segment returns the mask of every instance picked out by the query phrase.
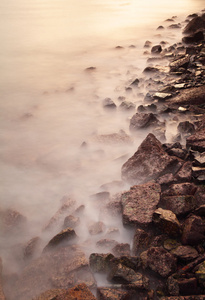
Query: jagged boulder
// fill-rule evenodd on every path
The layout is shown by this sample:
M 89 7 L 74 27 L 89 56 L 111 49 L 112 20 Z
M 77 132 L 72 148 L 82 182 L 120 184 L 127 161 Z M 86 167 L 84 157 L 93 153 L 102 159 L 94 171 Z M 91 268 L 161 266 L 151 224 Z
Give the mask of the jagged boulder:
M 91 270 L 94 272 L 108 272 L 111 260 L 115 257 L 110 253 L 106 254 L 94 253 L 92 253 L 89 258 L 89 262 Z
M 138 225 L 145 226 L 151 223 L 153 214 L 159 202 L 161 189 L 160 185 L 156 183 L 152 182 L 148 182 L 148 183 L 131 187 L 129 191 L 122 194 L 122 198 L 121 198 L 123 209 L 123 223 L 126 225 Z
M 130 292 L 128 291 L 123 290 L 119 288 L 118 289 L 114 288 L 103 287 L 99 287 L 97 290 L 97 299 L 102 300 L 114 300 L 112 299 L 119 300 L 129 300 L 130 298 Z
M 121 169 L 122 179 L 128 182 L 133 185 L 149 181 L 153 179 L 156 179 L 161 176 L 172 171 L 178 170 L 178 166 L 179 160 L 177 157 L 172 157 L 167 154 L 163 148 L 161 143 L 154 135 L 150 133 L 142 143 L 135 154 L 125 162 Z
M 195 17 L 190 21 L 189 22 L 186 26 L 183 31 L 184 34 L 187 34 L 194 33 L 201 29 L 205 29 L 205 22 L 204 18 L 197 16 Z
M 179 222 L 176 216 L 173 212 L 169 210 L 165 210 L 161 208 L 159 208 L 154 212 L 153 217 L 153 221 L 162 232 L 167 234 L 167 235 L 176 237 L 180 235 L 181 227 Z
M 185 245 L 196 245 L 200 243 L 204 238 L 205 240 L 205 224 L 201 217 L 199 216 L 192 215 L 187 219 L 185 221 L 183 227 L 182 239 L 182 243 Z
M 49 249 L 53 249 L 54 247 L 58 247 L 58 246 L 63 244 L 69 242 L 77 237 L 75 231 L 71 228 L 66 228 L 52 238 L 46 246 L 43 251 L 48 251 Z

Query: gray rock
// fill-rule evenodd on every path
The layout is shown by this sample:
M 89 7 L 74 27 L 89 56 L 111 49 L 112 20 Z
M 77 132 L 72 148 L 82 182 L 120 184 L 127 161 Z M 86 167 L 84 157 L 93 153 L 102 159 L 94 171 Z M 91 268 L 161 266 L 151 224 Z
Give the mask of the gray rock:
M 131 187 L 130 191 L 123 193 L 121 198 L 123 209 L 123 223 L 126 225 L 142 225 L 146 226 L 152 222 L 152 217 L 157 205 L 158 205 L 160 198 L 160 192 L 161 190 L 160 185 L 152 182 L 148 182 L 148 183 Z

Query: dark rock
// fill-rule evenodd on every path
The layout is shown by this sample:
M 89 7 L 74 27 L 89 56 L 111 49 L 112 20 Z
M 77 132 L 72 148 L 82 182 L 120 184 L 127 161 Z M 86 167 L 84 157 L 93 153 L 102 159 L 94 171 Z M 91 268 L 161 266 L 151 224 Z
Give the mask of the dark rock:
M 128 300 L 130 299 L 130 295 L 129 291 L 125 291 L 119 288 L 119 289 L 114 288 L 102 287 L 98 287 L 97 292 L 97 299 L 100 300 Z
M 169 210 L 165 210 L 161 208 L 159 208 L 154 212 L 153 217 L 153 221 L 156 225 L 162 232 L 168 234 L 166 235 L 175 237 L 179 236 L 181 231 L 181 227 L 179 222 L 176 216 L 173 212 Z
M 194 210 L 193 214 L 196 215 L 198 215 L 204 217 L 205 215 L 205 204 L 204 204 L 200 206 L 195 210 Z
M 137 256 L 138 254 L 147 249 L 150 243 L 151 238 L 151 234 L 143 230 L 144 229 L 137 228 L 134 235 L 133 242 L 133 246 L 132 251 L 133 255 Z
M 165 239 L 163 245 L 164 248 L 169 251 L 177 248 L 177 247 L 181 245 L 176 239 L 172 239 L 168 238 L 170 239 Z
M 123 101 L 120 105 L 119 108 L 125 110 L 134 110 L 135 108 L 135 104 L 131 102 L 127 101 Z
M 23 254 L 25 259 L 29 259 L 33 258 L 36 252 L 37 251 L 39 250 L 41 242 L 41 238 L 39 237 L 35 237 L 28 241 L 28 243 L 24 246 L 23 250 Z
M 187 134 L 191 134 L 190 135 L 194 133 L 195 132 L 195 128 L 193 124 L 188 121 L 182 121 L 184 122 L 180 122 L 177 128 L 179 132 L 185 135 Z
M 112 252 L 113 252 L 115 256 L 119 257 L 120 256 L 130 256 L 130 245 L 127 243 L 120 243 L 113 247 Z
M 181 24 L 179 23 L 177 24 L 172 24 L 168 26 L 168 28 L 173 29 L 177 29 L 181 28 Z
M 130 122 L 130 126 L 129 127 L 131 131 L 135 131 L 142 128 L 145 128 L 156 125 L 159 121 L 153 113 L 137 113 L 131 118 Z
M 165 209 L 171 210 L 172 212 L 178 216 L 182 216 L 187 214 L 194 210 L 195 206 L 196 206 L 194 196 L 190 195 L 186 195 L 181 196 L 164 196 L 160 202 L 160 206 L 164 208 Z
M 91 67 L 93 66 L 86 68 L 85 71 L 89 72 L 97 70 L 96 69 L 96 67 Z
M 199 105 L 204 103 L 205 87 L 205 86 L 202 86 L 198 87 L 194 87 L 180 91 L 180 94 L 170 100 L 167 100 L 167 103 L 174 105 L 176 105 L 176 104 L 181 106 L 182 105 Z
M 202 129 L 198 131 L 198 130 L 192 135 L 186 139 L 186 146 L 191 148 L 193 150 L 200 152 L 205 152 L 205 128 L 202 128 Z
M 182 278 L 178 280 L 179 290 L 180 295 L 194 295 L 198 294 L 199 289 L 198 288 L 197 283 L 197 279 L 194 277 L 190 278 Z
M 106 191 L 102 191 L 104 192 L 101 192 L 94 194 L 90 196 L 90 199 L 98 202 L 102 202 L 100 201 L 106 202 L 108 199 L 109 201 L 110 193 Z
M 77 284 L 84 283 L 90 288 L 95 287 L 95 281 L 91 272 L 89 268 L 88 262 L 83 252 L 78 247 L 73 245 L 73 246 L 60 247 L 51 252 L 47 252 L 42 255 L 37 259 L 33 261 L 22 270 L 18 277 L 18 278 L 10 291 L 11 295 L 10 299 L 18 299 L 25 300 L 32 299 L 41 293 L 49 289 L 67 289 L 72 287 Z
M 157 54 L 161 53 L 162 49 L 161 45 L 156 45 L 152 47 L 151 52 L 152 53 Z
M 97 299 L 91 292 L 88 287 L 85 283 L 82 283 L 68 290 L 63 294 L 59 295 L 53 299 L 58 300 L 63 300 L 67 299 L 72 300 L 81 300 L 79 299 L 88 300 L 97 300 Z
M 158 92 L 154 94 L 153 97 L 153 98 L 158 100 L 161 101 L 166 101 L 164 100 L 168 99 L 172 97 L 172 94 L 168 93 Z
M 115 240 L 109 239 L 103 239 L 99 240 L 96 244 L 97 247 L 105 250 L 109 249 L 110 250 L 118 244 Z
M 187 68 L 189 64 L 190 60 L 190 57 L 191 56 L 187 55 L 170 63 L 170 70 L 171 72 L 175 72 L 176 71 L 180 69 L 178 68 L 184 67 L 182 68 Z
M 160 176 L 177 170 L 178 166 L 179 159 L 175 157 L 172 157 L 167 154 L 163 148 L 161 143 L 156 138 L 153 134 L 149 134 L 139 147 L 137 151 L 122 167 L 122 179 L 129 182 L 131 184 L 135 184 L 151 180 L 156 179 Z
M 77 237 L 75 232 L 72 228 L 68 228 L 63 230 L 52 238 L 46 246 L 43 251 L 44 252 L 50 249 L 52 249 L 68 242 L 69 242 Z
M 52 289 L 48 290 L 40 294 L 39 296 L 32 300 L 48 300 L 57 299 L 58 296 L 63 295 L 65 294 L 67 290 L 65 289 Z
M 198 32 L 192 35 L 183 37 L 182 40 L 184 43 L 189 44 L 196 43 L 204 40 L 204 35 L 203 31 L 198 31 Z
M 147 264 L 149 268 L 163 277 L 167 277 L 173 273 L 175 270 L 176 272 L 176 260 L 172 254 L 171 254 L 161 247 L 151 247 L 153 248 L 149 248 L 147 252 Z
M 197 258 L 199 255 L 196 249 L 190 246 L 178 246 L 178 247 L 172 250 L 171 253 L 175 256 L 180 260 L 187 262 L 188 262 Z
M 110 99 L 112 98 L 105 98 L 103 101 L 103 107 L 106 108 L 111 109 L 115 109 L 116 108 L 116 104 Z
M 138 86 L 139 82 L 140 82 L 138 78 L 136 78 L 131 84 L 131 85 Z
M 164 28 L 164 27 L 160 25 L 157 29 L 158 30 L 163 30 Z
M 100 222 L 95 222 L 91 223 L 88 227 L 89 233 L 92 235 L 96 235 L 102 233 L 105 229 L 105 225 L 104 223 L 99 221 Z
M 80 224 L 80 218 L 78 217 L 72 216 L 74 215 L 71 215 L 67 216 L 64 220 L 63 229 L 65 229 L 69 227 L 72 228 L 74 228 Z
M 204 232 L 205 234 L 205 224 L 201 217 L 193 215 L 186 219 L 183 226 L 182 241 L 182 243 L 185 245 L 196 245 L 200 243 L 205 237 Z
M 205 286 L 205 262 L 203 262 L 198 266 L 196 267 L 196 271 L 195 273 L 200 285 L 204 290 Z
M 187 150 L 178 148 L 172 148 L 165 151 L 171 156 L 175 156 L 183 160 L 186 158 L 187 154 Z
M 89 261 L 90 267 L 93 272 L 101 273 L 107 273 L 110 267 L 111 260 L 115 257 L 110 253 L 106 254 L 92 253 L 89 258 Z
M 197 189 L 196 185 L 192 184 L 194 183 L 184 182 L 186 183 L 180 183 L 174 184 L 172 185 L 168 188 L 162 193 L 162 197 L 167 196 L 173 196 L 190 195 L 194 195 Z
M 173 174 L 171 173 L 167 173 L 167 174 L 160 176 L 156 181 L 156 183 L 161 184 L 159 185 L 164 186 L 166 187 L 174 183 L 175 181 L 176 183 L 176 180 Z
M 191 181 L 192 177 L 192 163 L 189 161 L 185 162 L 181 167 L 180 170 L 176 173 L 175 178 L 176 178 L 178 182 L 186 182 Z
M 195 194 L 195 198 L 196 206 L 198 207 L 205 204 L 205 185 L 200 185 L 202 186 L 198 186 L 197 189 L 196 193 Z
M 197 31 L 201 29 L 205 29 L 205 20 L 201 17 L 200 17 L 196 16 L 198 17 L 193 18 L 186 26 L 183 31 L 183 33 L 188 34 L 192 33 L 196 33 Z
M 167 282 L 167 286 L 169 294 L 172 295 L 176 296 L 179 295 L 179 288 L 178 281 L 175 277 L 171 275 L 168 279 Z M 178 297 L 175 298 L 174 296 L 173 299 L 174 300 L 178 298 Z M 168 297 L 171 298 L 172 298 L 172 297 Z M 166 298 L 168 298 L 167 296 Z
M 155 67 L 151 67 L 149 66 L 145 68 L 143 72 L 146 73 L 155 73 L 160 72 L 159 68 Z
M 131 187 L 129 191 L 122 194 L 123 218 L 123 223 L 126 225 L 142 225 L 146 226 L 152 222 L 152 216 L 160 199 L 160 185 L 152 182 L 148 182 L 148 183 Z M 143 204 L 146 203 L 146 206 Z
M 151 41 L 146 41 L 144 45 L 144 48 L 148 48 L 151 47 L 152 43 Z

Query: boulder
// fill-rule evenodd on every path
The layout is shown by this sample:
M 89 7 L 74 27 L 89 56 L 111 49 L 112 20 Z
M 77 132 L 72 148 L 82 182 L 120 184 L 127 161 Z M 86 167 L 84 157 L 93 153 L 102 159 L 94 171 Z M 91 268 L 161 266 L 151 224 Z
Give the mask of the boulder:
M 112 239 L 102 239 L 98 241 L 97 240 L 96 246 L 101 249 L 106 250 L 110 250 L 118 244 L 117 241 L 116 241 Z
M 133 110 L 135 109 L 135 104 L 132 102 L 127 101 L 123 101 L 120 105 L 119 108 L 123 110 L 130 110 L 128 111 Z
M 77 237 L 75 232 L 72 228 L 68 228 L 63 230 L 52 238 L 46 246 L 43 251 L 45 252 L 46 251 L 62 245 L 71 241 Z
M 199 31 L 191 35 L 183 37 L 182 40 L 185 44 L 190 44 L 197 43 L 204 40 L 204 35 L 203 31 Z
M 25 300 L 32 299 L 36 297 L 41 293 L 47 290 L 52 289 L 67 289 L 81 283 L 85 283 L 89 288 L 95 287 L 95 281 L 93 276 L 89 268 L 89 265 L 85 255 L 78 246 L 71 246 L 61 247 L 45 253 L 38 258 L 34 260 L 23 269 L 19 275 L 18 278 L 10 291 L 9 299 L 14 300 L 18 299 Z
M 182 239 L 182 243 L 185 245 L 196 245 L 200 243 L 205 237 L 204 232 L 205 234 L 205 224 L 201 217 L 199 216 L 192 215 L 187 219 L 186 219 L 183 225 Z
M 74 228 L 80 224 L 80 218 L 72 215 L 67 215 L 69 216 L 66 216 L 64 220 L 63 229 L 65 229 L 69 227 L 72 228 Z
M 161 53 L 162 49 L 161 45 L 156 45 L 151 48 L 151 53 L 156 54 L 157 54 Z
M 116 109 L 116 105 L 111 98 L 105 98 L 103 101 L 103 107 L 106 109 Z
M 199 256 L 199 255 L 196 249 L 190 246 L 178 246 L 178 247 L 172 250 L 171 249 L 171 253 L 175 256 L 180 260 L 188 263 L 188 262 L 193 260 Z
M 123 290 L 119 288 L 118 289 L 114 288 L 102 287 L 98 287 L 97 292 L 97 299 L 100 300 L 129 300 L 130 298 L 130 292 L 128 291 Z
M 176 96 L 172 98 L 167 100 L 167 104 L 168 103 L 171 105 L 180 105 L 178 106 L 185 105 L 199 105 L 204 103 L 205 88 L 204 84 L 203 86 L 197 87 L 192 87 L 188 89 L 181 90 L 179 94 Z
M 130 245 L 127 243 L 121 243 L 117 244 L 117 245 L 113 247 L 112 252 L 113 252 L 115 256 L 119 257 L 120 256 L 130 256 Z
M 137 184 L 151 180 L 156 179 L 164 174 L 176 171 L 178 168 L 179 159 L 175 157 L 172 157 L 167 154 L 163 148 L 161 143 L 154 135 L 150 133 L 142 143 L 135 154 L 130 158 L 128 160 L 122 167 L 122 179 L 128 182 L 133 185 L 133 184 Z
M 132 251 L 133 255 L 137 255 L 136 256 L 143 251 L 147 249 L 150 243 L 151 238 L 151 234 L 143 230 L 144 229 L 137 228 L 135 231 L 134 237 L 133 240 L 133 246 Z
M 104 223 L 99 221 L 100 222 L 95 222 L 91 223 L 88 227 L 88 230 L 91 235 L 96 235 L 102 233 L 105 229 L 105 225 Z
M 89 264 L 92 271 L 96 273 L 107 273 L 110 267 L 111 259 L 115 257 L 110 253 L 106 254 L 95 253 L 92 253 L 89 258 Z
M 151 247 L 153 248 L 149 248 L 147 252 L 147 264 L 149 268 L 163 277 L 167 277 L 176 271 L 176 258 L 171 254 L 161 247 Z
M 27 220 L 25 216 L 24 216 L 19 212 L 15 210 L 11 209 L 1 210 L 0 208 L 0 232 L 4 234 L 21 232 L 22 230 L 26 228 L 26 224 Z
M 158 205 L 160 198 L 160 192 L 161 190 L 160 185 L 152 182 L 148 182 L 148 183 L 131 187 L 130 191 L 123 193 L 121 198 L 123 209 L 123 223 L 126 225 L 137 225 L 146 226 L 152 222 L 152 217 L 157 205 Z
M 205 288 L 205 261 L 201 263 L 196 269 L 196 273 L 195 273 L 198 280 L 203 289 Z
M 201 128 L 203 129 L 196 131 L 193 135 L 189 136 L 186 140 L 186 146 L 191 148 L 193 150 L 200 152 L 205 152 L 205 128 Z
M 180 122 L 177 128 L 180 133 L 184 135 L 190 134 L 190 135 L 194 133 L 195 132 L 195 128 L 193 124 L 188 121 L 182 121 L 184 122 Z
M 161 208 L 159 208 L 154 212 L 153 217 L 153 221 L 156 225 L 162 232 L 168 234 L 166 235 L 176 237 L 180 235 L 181 227 L 179 222 L 176 216 L 173 212 L 169 210 L 165 210 Z
M 159 121 L 153 113 L 137 113 L 131 118 L 130 122 L 130 126 L 129 127 L 130 131 L 135 131 L 142 128 L 145 128 L 156 125 L 160 122 Z
M 195 198 L 196 206 L 198 207 L 202 205 L 205 205 L 205 186 L 203 185 L 201 185 L 197 187 L 197 190 L 195 194 Z
M 23 248 L 23 253 L 24 259 L 31 259 L 35 256 L 36 252 L 40 249 L 40 246 L 42 241 L 40 237 L 35 237 L 33 238 L 27 242 L 25 246 Z
M 196 205 L 194 196 L 190 195 L 182 195 L 180 196 L 163 196 L 163 197 L 160 202 L 160 206 L 165 209 L 172 211 L 176 216 L 180 216 L 185 215 L 189 213 L 195 209 Z
M 169 68 L 170 66 L 170 71 L 173 72 L 178 71 L 180 67 L 187 68 L 188 66 L 190 61 L 190 57 L 191 56 L 187 55 L 170 63 Z
M 196 33 L 197 31 L 201 29 L 205 29 L 205 22 L 204 18 L 197 16 L 195 17 L 190 21 L 189 22 L 186 26 L 183 31 L 184 34 Z
M 193 171 L 192 166 L 192 162 L 188 161 L 184 163 L 183 164 L 180 169 L 175 175 L 175 177 L 178 183 L 179 182 L 188 182 L 192 180 L 192 175 Z

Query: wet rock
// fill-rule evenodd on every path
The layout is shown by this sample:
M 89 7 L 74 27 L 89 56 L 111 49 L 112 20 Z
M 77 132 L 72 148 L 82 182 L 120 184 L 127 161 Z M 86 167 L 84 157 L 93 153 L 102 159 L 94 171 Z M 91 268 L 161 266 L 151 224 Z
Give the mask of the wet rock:
M 127 243 L 120 243 L 113 247 L 112 252 L 113 252 L 115 256 L 119 257 L 120 256 L 130 256 L 130 245 Z
M 96 235 L 102 233 L 105 229 L 105 225 L 104 223 L 99 221 L 100 222 L 94 222 L 88 226 L 89 233 L 92 235 Z
M 72 215 L 68 215 L 64 220 L 63 229 L 65 229 L 69 227 L 72 228 L 74 228 L 80 224 L 80 218 Z
M 3 270 L 2 264 L 2 260 L 0 257 L 0 300 L 6 300 L 3 289 L 2 280 L 2 268 Z
M 123 193 L 121 198 L 123 209 L 123 223 L 126 225 L 142 225 L 146 226 L 152 222 L 152 216 L 160 199 L 160 185 L 152 182 L 148 182 L 148 183 L 131 187 L 130 191 Z M 146 203 L 146 206 L 143 204 Z
M 131 118 L 130 123 L 130 127 L 129 125 L 130 131 L 135 131 L 142 128 L 146 128 L 157 124 L 159 121 L 156 116 L 152 113 L 137 113 Z
M 44 252 L 48 250 L 63 244 L 71 241 L 77 237 L 75 232 L 72 228 L 68 228 L 63 230 L 52 238 L 46 246 L 43 251 Z
M 118 289 L 114 288 L 99 287 L 97 290 L 97 299 L 100 300 L 114 300 L 112 299 L 119 300 L 129 300 L 130 298 L 130 293 L 129 291 L 125 291 L 119 288 Z
M 193 18 L 186 26 L 183 31 L 184 34 L 187 34 L 194 33 L 201 29 L 205 29 L 205 20 L 201 17 L 197 16 Z
M 111 98 L 105 98 L 103 101 L 103 107 L 107 109 L 116 109 L 116 105 Z
M 161 247 L 151 247 L 153 248 L 149 248 L 147 252 L 147 264 L 149 268 L 163 277 L 167 277 L 176 270 L 176 260 L 174 256 Z
M 33 261 L 23 269 L 11 291 L 11 300 L 19 299 L 24 300 L 32 299 L 41 293 L 47 290 L 52 289 L 67 289 L 72 287 L 77 284 L 84 283 L 90 288 L 95 287 L 95 281 L 93 276 L 89 268 L 88 262 L 84 254 L 79 247 L 75 246 L 68 246 L 55 249 L 51 252 L 47 252 L 42 255 L 37 259 Z
M 190 135 L 194 133 L 195 132 L 195 128 L 193 124 L 188 121 L 182 121 L 184 122 L 180 122 L 177 128 L 180 133 L 184 135 L 190 134 Z
M 36 237 L 32 238 L 32 239 L 28 241 L 28 243 L 24 246 L 23 251 L 24 258 L 27 260 L 27 259 L 31 259 L 35 256 L 36 252 L 40 249 L 41 239 L 40 237 Z
M 161 53 L 162 49 L 161 45 L 156 45 L 151 48 L 151 53 L 156 54 L 157 54 Z
M 143 230 L 144 229 L 137 228 L 134 235 L 133 242 L 133 246 L 132 251 L 133 255 L 137 256 L 139 253 L 147 249 L 149 245 L 151 238 L 151 234 Z
M 135 104 L 131 102 L 127 101 L 123 101 L 120 105 L 119 108 L 123 110 L 134 110 L 135 108 Z
M 162 232 L 168 234 L 166 235 L 175 237 L 179 236 L 181 231 L 181 227 L 179 222 L 176 216 L 173 212 L 169 210 L 165 210 L 161 208 L 159 208 L 154 212 L 153 217 L 153 221 L 156 225 Z
M 178 169 L 178 162 L 179 162 L 178 158 L 169 156 L 164 150 L 160 141 L 156 139 L 154 135 L 150 133 L 142 143 L 139 147 L 137 151 L 122 167 L 122 179 L 132 184 L 136 184 L 154 179 L 156 179 L 161 176 L 167 174 L 165 173 L 170 173 Z
M 172 98 L 166 102 L 173 105 L 173 104 L 177 105 L 176 104 L 181 106 L 182 105 L 199 105 L 204 103 L 205 87 L 205 86 L 202 86 L 198 87 L 194 87 L 180 91 L 180 94 L 173 98 Z
M 205 237 L 204 232 L 205 234 L 205 224 L 201 217 L 193 215 L 186 219 L 183 226 L 182 239 L 182 243 L 185 245 L 196 245 L 200 243 Z
M 110 253 L 106 254 L 92 253 L 89 258 L 89 264 L 92 271 L 98 273 L 107 273 L 110 267 L 111 260 L 115 257 Z
M 173 72 L 178 71 L 180 67 L 187 68 L 188 66 L 190 61 L 190 57 L 191 56 L 187 55 L 170 63 L 170 71 Z
M 202 130 L 197 131 L 192 135 L 186 139 L 186 146 L 191 148 L 193 150 L 200 152 L 205 152 L 205 128 L 200 129 Z
M 184 195 L 180 196 L 164 196 L 160 202 L 160 206 L 164 208 L 165 209 L 171 210 L 172 212 L 178 216 L 182 216 L 187 214 L 194 210 L 194 209 L 196 206 L 194 196 L 190 195 Z
M 178 247 L 172 250 L 171 253 L 175 256 L 180 260 L 187 262 L 191 261 L 192 260 L 193 260 L 199 256 L 199 255 L 196 249 L 190 246 L 178 246 Z

